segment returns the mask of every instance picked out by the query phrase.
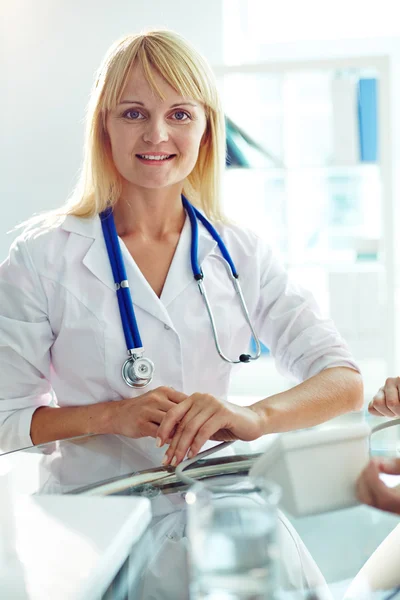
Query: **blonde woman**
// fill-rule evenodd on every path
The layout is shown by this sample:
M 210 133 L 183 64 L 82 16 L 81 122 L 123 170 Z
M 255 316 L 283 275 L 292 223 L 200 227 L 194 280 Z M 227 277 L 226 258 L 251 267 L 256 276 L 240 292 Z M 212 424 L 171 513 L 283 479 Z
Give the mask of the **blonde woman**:
M 85 156 L 79 185 L 65 206 L 32 222 L 14 244 L 0 270 L 0 445 L 2 452 L 86 433 L 119 434 L 133 439 L 139 454 L 151 464 L 179 464 L 187 453 L 194 456 L 207 439 L 222 440 L 231 439 L 252 440 L 264 434 L 312 426 L 345 412 L 362 408 L 362 383 L 358 368 L 332 322 L 321 317 L 311 297 L 290 283 L 286 274 L 263 239 L 224 220 L 220 204 L 220 185 L 225 159 L 224 117 L 212 72 L 202 57 L 181 37 L 169 31 L 153 31 L 125 37 L 110 49 L 99 70 L 88 106 Z M 233 365 L 218 354 L 208 313 L 192 267 L 193 231 L 190 215 L 196 207 L 198 232 L 197 263 L 203 275 L 222 353 L 232 360 L 246 362 L 251 330 L 219 245 L 199 217 L 199 213 L 212 223 L 234 261 L 252 326 L 262 342 L 270 348 L 280 369 L 300 381 L 296 387 L 243 408 L 226 400 Z M 250 101 L 242 110 L 252 110 Z

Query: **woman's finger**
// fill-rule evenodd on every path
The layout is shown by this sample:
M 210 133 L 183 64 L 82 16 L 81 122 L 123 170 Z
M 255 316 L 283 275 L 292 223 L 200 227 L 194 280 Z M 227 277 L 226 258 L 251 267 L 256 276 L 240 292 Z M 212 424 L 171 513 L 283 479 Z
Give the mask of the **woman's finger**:
M 157 427 L 160 425 L 166 414 L 166 411 L 165 411 L 158 409 L 154 409 L 149 412 L 149 422 L 155 423 Z
M 189 397 L 187 395 L 170 388 L 164 386 L 152 391 L 153 393 L 150 392 L 152 403 L 162 410 L 166 412 Z M 149 402 L 150 404 L 150 397 Z
M 204 407 L 199 406 L 195 401 L 189 411 L 185 415 L 181 421 L 175 426 L 175 430 L 173 436 L 170 436 L 172 439 L 168 442 L 169 446 L 164 457 L 163 464 L 172 464 L 173 459 L 175 455 L 175 451 L 183 435 L 187 435 L 186 427 L 187 428 L 191 422 L 192 424 L 190 428 L 191 430 L 193 427 L 193 421 L 198 415 L 204 411 Z M 175 466 L 175 460 L 172 466 Z
M 177 432 L 168 449 L 166 455 L 166 460 L 173 466 L 175 466 L 181 462 L 184 458 L 195 438 L 198 432 L 205 422 L 213 415 L 214 411 L 210 408 L 196 411 L 193 406 L 191 411 L 187 414 L 188 419 L 181 430 L 178 424 Z
M 176 432 L 176 425 L 172 430 L 169 436 L 165 441 L 166 444 L 171 444 L 173 438 Z
M 226 423 L 221 416 L 216 414 L 209 419 L 199 430 L 192 443 L 190 447 L 188 456 L 190 457 L 195 456 L 200 450 L 203 445 L 218 431 L 226 426 Z
M 172 438 L 172 432 L 175 427 L 182 420 L 185 415 L 190 409 L 192 405 L 193 401 L 192 397 L 189 397 L 179 404 L 177 404 L 166 413 L 158 429 L 157 436 L 160 441 L 160 445 L 163 445 L 168 438 Z
M 165 388 L 166 390 L 165 394 L 168 399 L 173 402 L 177 404 L 178 404 L 187 399 L 188 395 L 171 388 L 167 387 L 169 388 Z
M 151 437 L 156 438 L 157 435 L 158 425 L 154 423 L 150 422 L 148 422 L 143 428 L 143 437 Z

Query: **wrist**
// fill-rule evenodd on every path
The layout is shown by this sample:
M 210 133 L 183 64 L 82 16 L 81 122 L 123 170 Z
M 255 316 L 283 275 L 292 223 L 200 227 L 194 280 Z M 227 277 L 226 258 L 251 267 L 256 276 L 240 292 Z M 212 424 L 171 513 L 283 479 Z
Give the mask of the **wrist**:
M 87 421 L 87 434 L 115 434 L 114 427 L 115 404 L 112 400 L 108 402 L 103 402 L 90 406 L 95 410 L 89 411 Z
M 258 416 L 260 421 L 261 435 L 265 435 L 272 432 L 270 425 L 270 417 L 269 412 L 263 401 L 259 401 L 247 407 L 251 410 Z

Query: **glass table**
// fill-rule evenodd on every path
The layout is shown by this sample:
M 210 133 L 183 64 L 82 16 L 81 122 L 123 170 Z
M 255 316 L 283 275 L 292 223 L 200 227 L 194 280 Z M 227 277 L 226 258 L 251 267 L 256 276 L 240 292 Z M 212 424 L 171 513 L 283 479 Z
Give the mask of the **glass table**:
M 149 498 L 152 506 L 153 520 L 150 529 L 133 548 L 123 564 L 116 565 L 114 578 L 102 596 L 103 600 L 143 599 L 143 575 L 150 561 L 154 561 L 160 550 L 157 540 L 151 532 L 160 525 L 171 512 L 182 513 L 187 486 L 178 480 L 172 467 L 152 467 L 138 471 L 130 440 L 122 436 L 96 435 L 63 440 L 0 455 L 0 474 L 8 472 L 8 483 L 13 493 L 30 495 L 109 496 L 115 497 L 138 496 Z M 349 584 L 377 547 L 399 523 L 399 517 L 364 506 L 297 519 L 287 516 L 313 557 L 329 587 L 329 594 L 321 597 L 342 598 Z M 266 436 L 255 442 L 233 444 L 236 455 L 226 456 L 214 455 L 198 462 L 190 468 L 191 475 L 199 479 L 227 479 L 246 475 L 259 454 L 269 445 L 271 436 Z M 398 455 L 399 432 L 388 429 L 372 437 L 372 453 L 390 456 Z M 387 591 L 373 593 L 372 598 L 389 598 Z M 287 598 L 312 597 L 309 592 L 300 596 L 288 591 Z M 178 600 L 174 593 L 165 592 L 164 599 Z M 175 563 L 166 566 L 170 573 Z M 349 415 L 342 420 L 360 417 Z M 187 585 L 182 579 L 181 586 Z

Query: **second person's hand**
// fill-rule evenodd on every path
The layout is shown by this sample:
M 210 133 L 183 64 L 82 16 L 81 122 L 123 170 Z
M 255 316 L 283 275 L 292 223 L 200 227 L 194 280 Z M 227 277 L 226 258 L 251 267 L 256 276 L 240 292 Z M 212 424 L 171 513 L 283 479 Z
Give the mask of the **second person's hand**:
M 229 402 L 220 400 L 208 394 L 195 393 L 171 409 L 164 417 L 157 433 L 158 445 L 163 445 L 171 440 L 163 462 L 164 465 L 170 464 L 175 467 L 182 461 L 188 451 L 189 458 L 197 454 L 207 440 L 229 441 L 241 439 L 248 441 L 256 439 L 264 433 L 265 427 L 265 416 L 260 409 L 253 407 L 240 407 Z
M 358 478 L 357 485 L 357 495 L 360 501 L 364 503 L 379 509 L 395 513 L 400 515 L 400 492 L 399 487 L 395 488 L 391 488 L 385 485 L 383 481 L 379 478 L 380 473 L 384 473 L 394 475 L 400 475 L 400 459 L 383 460 L 378 458 L 373 458 Z
M 400 417 L 400 377 L 395 377 L 393 378 L 388 378 L 383 386 L 378 391 L 373 398 L 368 407 L 369 412 L 375 416 L 396 417 Z

